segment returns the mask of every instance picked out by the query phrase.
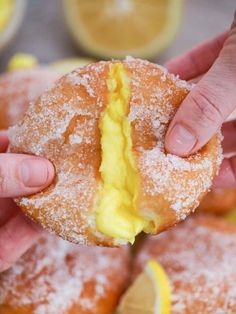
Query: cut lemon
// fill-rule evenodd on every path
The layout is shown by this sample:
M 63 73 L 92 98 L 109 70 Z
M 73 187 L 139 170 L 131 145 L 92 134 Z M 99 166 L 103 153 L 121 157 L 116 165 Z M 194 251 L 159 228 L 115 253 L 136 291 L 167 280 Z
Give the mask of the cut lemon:
M 183 0 L 85 0 L 63 0 L 66 19 L 70 31 L 76 42 L 91 54 L 106 58 L 122 58 L 128 55 L 145 58 L 150 58 L 155 56 L 167 47 L 173 39 L 181 22 Z
M 23 69 L 32 68 L 38 65 L 38 61 L 36 57 L 30 54 L 22 53 L 17 53 L 12 57 L 8 63 L 7 68 L 8 71 L 13 71 Z
M 0 52 L 3 48 L 7 47 L 6 46 L 14 36 L 18 30 L 21 23 L 22 22 L 26 7 L 27 3 L 27 0 L 0 0 Z
M 169 282 L 167 275 L 165 271 L 160 264 L 153 260 L 149 260 L 145 269 L 137 278 L 130 288 L 126 292 L 122 298 L 117 310 L 117 314 L 171 314 L 171 290 Z
M 73 58 L 68 58 L 60 60 L 58 60 L 48 65 L 53 68 L 58 72 L 62 74 L 65 74 L 70 72 L 77 68 L 82 67 L 95 61 L 95 60 L 89 58 L 85 58 L 79 57 L 80 58 L 74 57 L 75 58 L 71 57 Z
M 0 0 L 0 32 L 5 28 L 11 17 L 13 12 L 14 4 L 13 0 Z

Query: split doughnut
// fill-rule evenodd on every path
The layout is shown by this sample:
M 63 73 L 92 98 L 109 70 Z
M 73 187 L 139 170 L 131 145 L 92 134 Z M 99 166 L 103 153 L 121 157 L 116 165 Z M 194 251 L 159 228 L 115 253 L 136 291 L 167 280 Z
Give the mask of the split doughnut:
M 164 137 L 170 122 L 179 106 L 190 90 L 190 85 L 167 72 L 163 67 L 145 61 L 129 58 L 124 61 L 100 62 L 76 70 L 60 79 L 52 89 L 42 95 L 30 108 L 21 122 L 10 130 L 11 152 L 33 154 L 43 156 L 52 161 L 56 170 L 56 177 L 54 183 L 42 192 L 31 196 L 18 199 L 17 203 L 28 216 L 46 228 L 72 242 L 113 246 L 129 242 L 133 243 L 136 235 L 142 231 L 155 234 L 182 220 L 195 209 L 209 188 L 221 162 L 220 134 L 216 134 L 198 153 L 187 158 L 182 158 L 165 153 Z
M 223 214 L 228 212 L 234 208 L 236 207 L 236 188 L 231 188 L 233 189 L 215 189 L 209 192 L 203 199 L 200 203 L 198 209 L 202 211 L 217 214 Z
M 202 215 L 190 218 L 186 221 L 156 237 L 149 237 L 143 245 L 136 258 L 134 269 L 134 277 L 142 271 L 149 259 L 154 259 L 160 263 L 164 268 L 169 278 L 172 289 L 172 303 L 171 314 L 191 314 L 202 313 L 206 314 L 219 313 L 223 313 L 232 314 L 236 313 L 236 274 L 235 270 L 236 260 L 236 227 L 232 226 L 219 218 L 208 215 Z
M 2 74 L 0 77 L 0 129 L 6 129 L 11 126 L 17 123 L 23 116 L 23 115 L 28 108 L 30 102 L 36 99 L 42 93 L 58 78 L 58 74 L 54 73 L 54 71 L 41 68 L 32 69 L 20 70 L 12 72 Z
M 129 280 L 130 266 L 130 256 L 128 248 L 124 247 L 120 248 L 106 248 L 81 246 L 72 244 L 54 236 L 45 236 L 24 255 L 18 261 L 12 268 L 0 274 L 0 313 L 9 314 L 73 314 L 77 313 L 82 314 L 111 314 L 115 308 L 120 296 L 127 285 Z

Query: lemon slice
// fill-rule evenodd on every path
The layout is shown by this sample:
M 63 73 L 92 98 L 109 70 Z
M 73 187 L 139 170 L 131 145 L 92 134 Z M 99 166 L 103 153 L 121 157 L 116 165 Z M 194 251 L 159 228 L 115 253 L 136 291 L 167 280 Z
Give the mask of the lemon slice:
M 8 71 L 13 71 L 23 69 L 32 68 L 38 65 L 38 61 L 36 57 L 30 54 L 22 53 L 17 53 L 12 57 L 8 63 L 7 68 Z
M 167 275 L 161 265 L 154 260 L 150 260 L 147 264 L 145 269 L 137 278 L 130 288 L 126 292 L 122 298 L 117 310 L 117 314 L 171 314 L 171 290 L 169 282 Z
M 88 58 L 79 57 L 75 57 L 73 58 L 69 58 L 58 60 L 48 65 L 53 68 L 58 72 L 62 74 L 65 74 L 70 72 L 77 68 L 82 67 L 86 65 L 95 61 L 95 60 Z
M 145 58 L 154 57 L 168 46 L 174 38 L 180 23 L 182 15 L 182 8 L 183 0 L 85 0 L 63 0 L 67 24 L 72 35 L 77 43 L 90 53 L 105 58 L 122 58 L 128 55 Z

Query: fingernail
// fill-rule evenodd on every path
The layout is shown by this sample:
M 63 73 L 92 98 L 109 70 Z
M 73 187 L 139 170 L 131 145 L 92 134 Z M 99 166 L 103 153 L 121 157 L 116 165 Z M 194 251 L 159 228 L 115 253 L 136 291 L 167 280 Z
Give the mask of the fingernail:
M 31 159 L 26 159 L 21 162 L 21 178 L 23 182 L 23 184 L 27 187 L 40 187 L 49 184 L 52 179 L 54 174 L 54 170 L 52 165 L 49 161 L 38 158 L 29 158 Z
M 171 153 L 180 156 L 185 156 L 189 154 L 195 145 L 197 141 L 197 139 L 194 134 L 190 132 L 187 128 L 180 124 L 176 124 L 172 129 L 169 134 L 167 139 L 166 146 L 167 150 Z

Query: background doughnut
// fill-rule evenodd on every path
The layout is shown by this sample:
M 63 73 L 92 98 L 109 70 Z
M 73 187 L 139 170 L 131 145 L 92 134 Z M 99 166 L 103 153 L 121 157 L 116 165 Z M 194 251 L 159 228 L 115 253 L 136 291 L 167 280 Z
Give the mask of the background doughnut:
M 88 247 L 72 244 L 54 236 L 46 235 L 22 257 L 18 261 L 12 268 L 0 274 L 0 313 L 9 314 L 74 314 L 78 313 L 83 314 L 110 314 L 114 309 L 121 294 L 127 285 L 129 280 L 130 266 L 130 257 L 128 248 L 110 248 Z
M 224 313 L 231 314 L 236 313 L 236 274 L 235 270 L 236 260 L 236 227 L 232 226 L 221 219 L 212 216 L 202 215 L 203 216 L 192 217 L 170 230 L 165 232 L 158 236 L 154 237 L 149 237 L 143 245 L 135 260 L 134 269 L 134 278 L 143 269 L 149 259 L 156 259 L 164 268 L 168 275 L 172 288 L 172 307 L 171 314 L 191 314 L 202 313 L 206 314 L 219 313 Z
M 203 199 L 200 203 L 198 210 L 199 210 L 211 213 L 219 214 L 223 214 L 228 212 L 234 208 L 236 207 L 236 188 L 231 188 L 233 189 L 215 189 L 210 191 Z
M 0 76 L 0 129 L 6 129 L 11 126 L 17 123 L 23 116 L 23 115 L 28 108 L 30 102 L 34 100 L 52 84 L 59 76 L 56 72 L 45 68 L 37 68 L 33 69 L 20 70 L 12 72 L 5 73 Z

